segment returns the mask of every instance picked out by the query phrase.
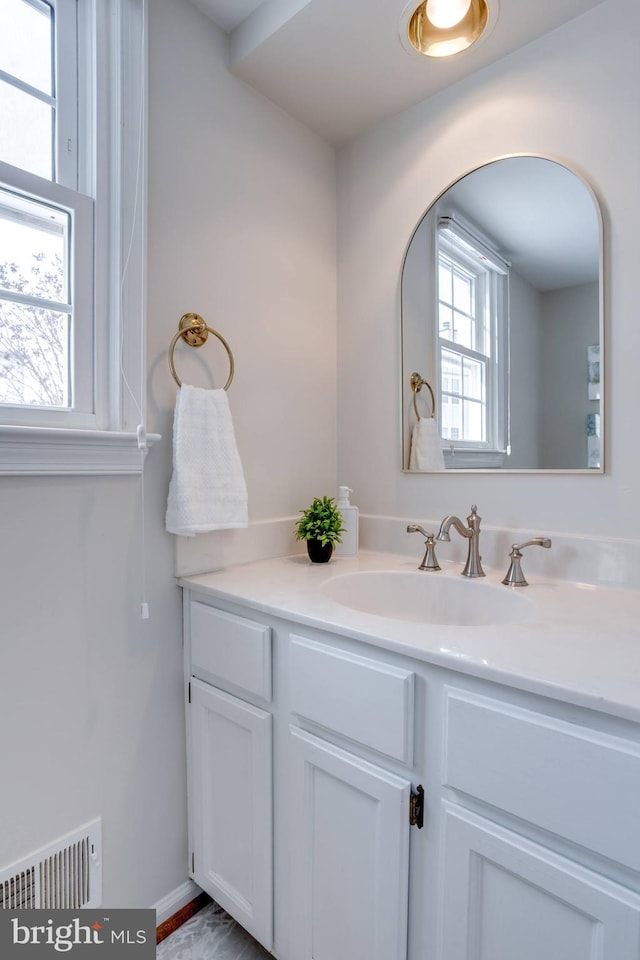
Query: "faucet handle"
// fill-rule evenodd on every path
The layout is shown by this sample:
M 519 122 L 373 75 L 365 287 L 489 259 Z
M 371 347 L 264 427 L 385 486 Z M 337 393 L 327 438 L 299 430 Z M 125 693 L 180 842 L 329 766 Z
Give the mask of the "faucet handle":
M 520 544 L 513 544 L 510 556 L 510 565 L 507 573 L 502 581 L 503 584 L 511 586 L 527 586 L 528 582 L 525 578 L 521 566 L 522 550 L 530 546 L 536 545 L 547 549 L 551 547 L 552 543 L 551 538 L 541 537 L 537 537 L 527 540 Z
M 426 538 L 434 535 L 429 533 L 423 528 L 423 527 L 417 524 L 408 524 L 406 530 L 407 533 L 413 533 L 418 532 L 422 534 Z
M 512 550 L 521 551 L 525 548 L 530 546 L 535 545 L 545 548 L 550 548 L 552 544 L 551 538 L 537 537 L 528 540 L 518 545 L 512 545 Z
M 413 533 L 417 532 L 422 534 L 425 538 L 425 544 L 426 550 L 422 561 L 418 568 L 419 570 L 436 571 L 441 569 L 436 556 L 435 549 L 435 534 L 428 532 L 422 527 L 416 524 L 409 524 L 406 529 L 408 533 Z

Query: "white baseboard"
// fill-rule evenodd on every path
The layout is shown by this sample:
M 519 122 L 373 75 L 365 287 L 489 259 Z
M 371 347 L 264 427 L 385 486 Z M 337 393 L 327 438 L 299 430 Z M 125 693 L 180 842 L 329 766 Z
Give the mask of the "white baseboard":
M 196 883 L 191 880 L 187 880 L 156 903 L 152 905 L 152 909 L 156 909 L 156 926 L 159 926 L 181 909 L 202 893 L 201 889 Z

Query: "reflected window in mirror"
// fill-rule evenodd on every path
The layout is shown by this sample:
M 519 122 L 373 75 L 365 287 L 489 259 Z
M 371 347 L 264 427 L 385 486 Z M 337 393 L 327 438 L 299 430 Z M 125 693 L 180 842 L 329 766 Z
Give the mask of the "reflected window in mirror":
M 437 277 L 433 283 L 437 293 L 438 343 L 437 374 L 439 422 L 446 467 L 454 457 L 464 457 L 477 468 L 500 466 L 507 448 L 508 350 L 508 264 L 490 244 L 489 238 L 484 237 L 460 216 L 439 216 L 436 226 Z
M 411 374 L 434 388 L 437 429 L 429 432 L 444 454 L 445 469 L 526 472 L 603 472 L 604 384 L 595 391 L 586 362 L 587 351 L 600 350 L 604 370 L 603 319 L 603 233 L 601 212 L 593 191 L 583 179 L 558 161 L 536 156 L 512 156 L 487 163 L 460 178 L 435 199 L 419 221 L 406 249 L 401 280 L 403 468 L 407 469 L 411 459 L 411 440 L 420 420 L 431 415 L 423 395 L 412 393 Z

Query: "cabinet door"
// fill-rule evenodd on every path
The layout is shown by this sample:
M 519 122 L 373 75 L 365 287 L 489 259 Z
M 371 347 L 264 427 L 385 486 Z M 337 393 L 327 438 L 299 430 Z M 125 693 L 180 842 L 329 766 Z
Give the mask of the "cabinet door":
M 193 879 L 266 948 L 271 950 L 273 935 L 272 794 L 271 714 L 193 678 L 191 684 L 190 809 L 193 856 Z
M 640 896 L 575 863 L 463 809 L 445 803 L 444 828 L 444 854 L 443 925 L 440 960 L 607 960 L 629 960 L 640 956 Z
M 291 956 L 299 960 L 406 960 L 409 844 L 409 782 L 366 762 L 299 729 L 291 728 L 291 855 Z

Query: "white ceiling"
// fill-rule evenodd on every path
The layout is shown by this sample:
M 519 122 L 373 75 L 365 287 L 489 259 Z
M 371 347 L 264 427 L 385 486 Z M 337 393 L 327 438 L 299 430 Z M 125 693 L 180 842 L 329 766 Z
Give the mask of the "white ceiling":
M 561 164 L 535 157 L 512 157 L 477 169 L 454 184 L 440 201 L 439 214 L 460 213 L 486 236 L 518 273 L 543 292 L 599 281 L 600 227 L 595 199 L 582 181 Z
M 192 2 L 204 12 L 227 33 L 233 30 L 262 4 L 263 0 L 192 0 Z
M 230 67 L 233 72 L 333 143 L 342 143 L 386 117 L 428 97 L 593 8 L 604 0 L 488 0 L 492 26 L 486 37 L 468 51 L 449 60 L 436 61 L 407 52 L 400 39 L 399 23 L 407 0 L 191 0 L 230 35 Z

